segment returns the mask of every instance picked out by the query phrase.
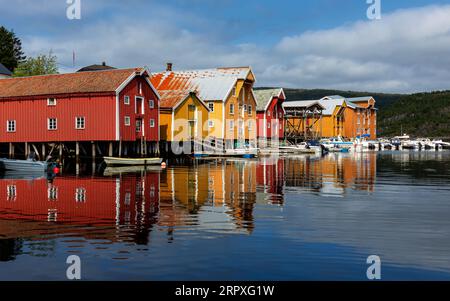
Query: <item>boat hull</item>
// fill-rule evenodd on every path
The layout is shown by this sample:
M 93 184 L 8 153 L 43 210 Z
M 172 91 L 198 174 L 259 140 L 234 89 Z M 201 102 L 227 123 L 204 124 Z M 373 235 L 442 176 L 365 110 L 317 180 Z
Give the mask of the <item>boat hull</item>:
M 163 162 L 161 158 L 124 158 L 108 157 L 104 157 L 104 160 L 107 166 L 140 166 L 155 165 L 159 165 Z
M 11 171 L 15 171 L 27 173 L 45 173 L 47 170 L 48 164 L 45 162 L 26 160 L 18 160 L 4 159 L 0 158 L 0 170 Z

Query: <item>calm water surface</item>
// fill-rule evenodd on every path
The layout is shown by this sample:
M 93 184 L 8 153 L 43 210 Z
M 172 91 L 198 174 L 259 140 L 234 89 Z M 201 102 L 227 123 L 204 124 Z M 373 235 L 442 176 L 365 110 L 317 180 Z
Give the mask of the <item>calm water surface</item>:
M 118 174 L 105 177 L 93 176 L 76 177 L 62 176 L 49 182 L 45 179 L 19 179 L 7 174 L 0 181 L 0 280 L 66 280 L 66 257 L 73 254 L 81 257 L 83 279 L 92 280 L 366 280 L 366 260 L 369 255 L 379 255 L 382 261 L 382 276 L 384 280 L 450 279 L 450 152 L 398 153 L 334 154 L 321 158 L 303 156 L 253 160 L 210 160 L 187 165 L 171 165 L 166 170 L 134 174 Z

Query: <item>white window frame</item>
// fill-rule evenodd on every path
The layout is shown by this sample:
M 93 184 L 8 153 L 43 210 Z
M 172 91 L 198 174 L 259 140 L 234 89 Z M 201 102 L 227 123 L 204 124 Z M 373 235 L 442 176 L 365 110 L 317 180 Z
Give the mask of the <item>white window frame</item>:
M 83 116 L 79 116 L 75 117 L 75 129 L 80 130 L 84 130 L 86 126 L 86 118 Z M 83 121 L 81 122 L 79 124 L 79 121 Z M 78 125 L 82 125 L 82 127 L 80 126 Z
M 155 119 L 150 119 L 150 122 L 149 123 L 151 128 L 154 128 L 155 126 Z
M 154 109 L 155 105 L 155 103 L 153 99 L 150 99 L 149 102 L 149 107 L 150 109 Z
M 126 95 L 124 97 L 124 105 L 130 105 L 130 96 Z
M 16 120 L 7 120 L 6 125 L 6 129 L 8 133 L 12 133 L 16 132 Z M 10 124 L 13 125 L 13 130 L 10 130 Z
M 47 118 L 47 129 L 53 131 L 54 131 L 58 129 L 57 122 L 57 118 Z M 54 120 L 54 128 L 51 128 L 51 121 Z
M 127 126 L 131 126 L 131 120 L 130 116 L 124 116 L 124 125 Z
M 57 104 L 57 99 L 55 98 L 47 98 L 47 106 L 56 106 Z

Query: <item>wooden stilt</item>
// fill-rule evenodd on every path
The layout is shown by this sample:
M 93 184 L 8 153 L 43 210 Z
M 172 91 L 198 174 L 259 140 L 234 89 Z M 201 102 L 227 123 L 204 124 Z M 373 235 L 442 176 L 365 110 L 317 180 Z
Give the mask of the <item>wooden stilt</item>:
M 28 144 L 29 143 L 25 142 L 25 150 L 24 148 L 25 152 L 25 158 L 28 158 L 28 153 L 29 155 L 28 149 L 29 151 Z
M 108 153 L 109 157 L 112 157 L 113 155 L 113 143 L 111 142 L 109 142 L 109 149 Z
M 79 143 L 77 140 L 75 147 L 76 164 L 76 175 L 79 175 L 80 166 L 79 165 L 79 154 L 80 148 Z
M 42 159 L 42 160 L 46 160 L 47 159 L 46 156 L 46 146 L 44 142 L 41 147 Z
M 14 145 L 13 143 L 9 143 L 9 158 L 12 159 L 14 158 Z

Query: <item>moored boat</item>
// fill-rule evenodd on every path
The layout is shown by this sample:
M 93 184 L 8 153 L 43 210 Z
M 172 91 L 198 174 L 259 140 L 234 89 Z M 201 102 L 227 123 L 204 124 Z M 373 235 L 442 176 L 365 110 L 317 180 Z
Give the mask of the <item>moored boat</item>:
M 107 166 L 135 166 L 144 165 L 142 166 L 151 165 L 159 165 L 163 162 L 161 158 L 128 158 L 108 157 L 104 157 L 103 159 Z

